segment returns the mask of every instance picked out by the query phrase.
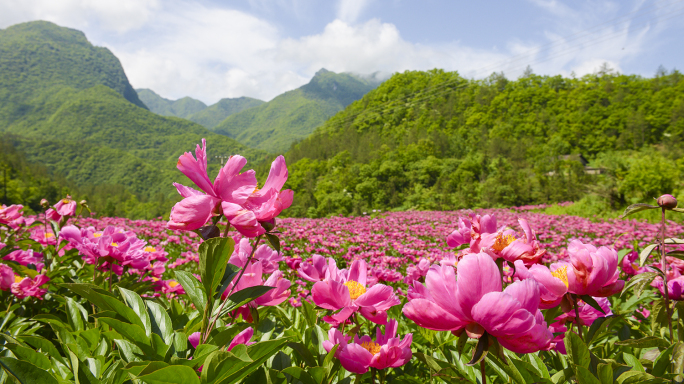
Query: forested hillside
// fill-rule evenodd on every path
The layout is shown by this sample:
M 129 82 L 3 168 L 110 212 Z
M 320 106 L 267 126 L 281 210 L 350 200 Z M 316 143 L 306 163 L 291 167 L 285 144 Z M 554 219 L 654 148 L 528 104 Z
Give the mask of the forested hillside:
M 465 80 L 455 72 L 434 71 L 397 74 L 329 120 L 310 136 L 293 146 L 286 156 L 290 169 L 288 187 L 295 190 L 295 202 L 288 212 L 294 216 L 323 216 L 333 214 L 358 214 L 375 209 L 447 209 L 507 206 L 577 200 L 592 193 L 611 207 L 619 207 L 635 199 L 646 199 L 667 192 L 678 192 L 682 186 L 663 176 L 684 173 L 684 163 L 681 159 L 684 136 L 684 82 L 680 72 L 660 73 L 654 78 L 615 74 L 607 70 L 580 78 L 529 75 L 513 81 L 497 74 L 483 80 Z M 581 154 L 598 170 L 587 173 L 576 155 Z
M 136 89 L 139 98 L 143 101 L 150 111 L 163 116 L 172 116 L 186 118 L 193 114 L 203 110 L 208 107 L 203 102 L 189 97 L 185 97 L 177 100 L 171 100 L 161 97 L 153 91 L 148 89 Z
M 377 86 L 380 82 L 373 78 L 363 78 L 346 73 L 338 74 L 321 68 L 308 84 L 280 95 L 268 102 L 232 115 L 213 128 L 215 132 L 229 136 L 244 144 L 273 153 L 281 153 L 287 150 L 292 142 L 305 138 L 330 117 Z
M 265 103 L 257 99 L 246 97 L 240 97 L 238 98 L 225 98 L 210 106 L 189 116 L 188 119 L 204 126 L 207 128 L 212 129 L 229 116 L 247 109 L 256 107 Z
M 28 163 L 39 164 L 52 174 L 58 174 L 81 191 L 92 191 L 90 198 L 95 199 L 94 194 L 116 192 L 127 200 L 144 201 L 161 196 L 165 199 L 178 199 L 177 193 L 171 183 L 184 180 L 174 169 L 179 155 L 193 148 L 204 137 L 210 144 L 210 153 L 217 155 L 242 154 L 253 162 L 265 158 L 264 152 L 246 147 L 229 138 L 214 133 L 195 123 L 175 117 L 163 117 L 148 111 L 128 82 L 118 60 L 108 50 L 92 46 L 82 33 L 45 22 L 31 22 L 10 27 L 0 32 L 0 139 L 3 145 L 24 154 Z M 171 204 L 166 204 L 164 211 L 129 208 L 122 204 L 115 213 L 135 217 L 153 217 L 164 213 Z M 210 158 L 213 173 L 220 165 L 219 159 Z

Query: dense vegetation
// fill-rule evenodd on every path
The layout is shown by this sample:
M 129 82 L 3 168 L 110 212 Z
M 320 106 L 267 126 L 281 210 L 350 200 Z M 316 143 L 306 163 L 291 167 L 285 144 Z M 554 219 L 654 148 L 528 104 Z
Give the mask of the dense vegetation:
M 137 202 L 179 198 L 171 183 L 178 178 L 164 169 L 172 169 L 179 155 L 205 137 L 211 142 L 213 153 L 230 154 L 240 153 L 252 161 L 261 159 L 265 153 L 244 146 L 227 137 L 213 133 L 199 125 L 180 118 L 163 117 L 146 110 L 129 84 L 117 59 L 108 50 L 91 46 L 82 33 L 45 22 L 32 22 L 14 26 L 0 32 L 0 142 L 25 154 L 26 161 L 46 167 L 49 172 L 59 174 L 90 195 L 91 200 L 112 200 L 109 210 L 99 211 L 130 217 L 155 217 L 168 210 L 168 203 L 163 210 L 141 208 Z M 221 160 L 212 158 L 210 168 L 217 169 Z M 113 194 L 121 198 L 109 199 Z M 127 205 L 122 202 L 134 201 Z
M 295 190 L 295 200 L 289 215 L 318 217 L 333 214 L 358 214 L 375 209 L 448 209 L 507 206 L 577 200 L 591 193 L 605 209 L 617 208 L 639 199 L 649 199 L 662 193 L 679 192 L 678 176 L 684 171 L 681 142 L 684 138 L 684 82 L 679 72 L 665 73 L 661 71 L 653 78 L 616 74 L 605 68 L 597 74 L 576 78 L 528 74 L 514 82 L 497 73 L 484 80 L 466 80 L 456 73 L 437 70 L 397 74 L 329 120 L 310 136 L 293 146 L 286 156 L 291 169 L 288 186 Z M 602 168 L 601 175 L 588 174 L 575 155 L 582 154 L 594 168 Z
M 188 119 L 211 129 L 216 126 L 229 116 L 247 109 L 258 106 L 264 103 L 263 101 L 247 97 L 240 97 L 238 98 L 225 98 L 220 100 L 216 103 L 204 109 L 189 116 Z
M 231 115 L 212 129 L 216 132 L 234 138 L 244 144 L 273 153 L 281 153 L 287 150 L 292 142 L 305 138 L 330 117 L 377 86 L 378 82 L 374 77 L 364 78 L 344 73 L 338 74 L 321 68 L 309 83 L 297 89 L 285 93 L 262 105 Z
M 161 97 L 153 91 L 148 89 L 136 89 L 138 96 L 152 112 L 156 113 L 163 116 L 172 116 L 186 118 L 191 115 L 204 109 L 207 108 L 206 104 L 198 100 L 189 97 L 185 97 L 177 100 L 171 100 Z

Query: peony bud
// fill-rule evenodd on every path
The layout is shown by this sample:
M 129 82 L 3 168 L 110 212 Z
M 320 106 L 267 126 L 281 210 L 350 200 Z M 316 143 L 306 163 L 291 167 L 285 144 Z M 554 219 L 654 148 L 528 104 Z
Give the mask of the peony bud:
M 667 194 L 660 196 L 657 200 L 657 204 L 661 207 L 667 209 L 671 209 L 676 208 L 678 203 L 676 199 L 676 198 L 669 194 Z
M 41 199 L 40 203 L 41 207 L 46 208 L 50 207 L 49 206 L 49 203 L 47 199 Z
M 260 222 L 261 226 L 267 231 L 265 232 L 271 232 L 276 226 L 276 221 L 274 217 L 273 219 L 266 221 Z
M 82 200 L 78 203 L 83 206 L 87 206 L 87 202 L 86 200 Z

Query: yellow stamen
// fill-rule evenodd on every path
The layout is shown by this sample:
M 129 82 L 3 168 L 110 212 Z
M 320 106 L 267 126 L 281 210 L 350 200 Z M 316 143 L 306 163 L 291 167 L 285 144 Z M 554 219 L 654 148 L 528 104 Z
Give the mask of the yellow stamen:
M 148 246 L 144 248 L 144 251 L 147 252 L 156 252 L 156 249 L 154 247 Z
M 179 283 L 175 281 L 170 281 L 169 284 L 170 287 L 173 288 L 179 285 Z
M 638 264 L 634 263 L 633 262 L 632 267 L 635 271 L 637 271 L 641 268 L 640 267 Z
M 569 286 L 567 274 L 567 267 L 562 267 L 552 272 L 553 276 L 559 279 L 565 284 L 566 288 Z
M 118 244 L 114 242 L 113 243 L 112 241 L 111 246 L 118 247 Z
M 102 233 L 94 233 L 93 236 L 94 238 L 98 238 L 102 236 Z
M 374 342 L 370 341 L 371 342 L 367 341 L 361 344 L 361 348 L 362 347 L 367 350 L 372 354 L 374 355 L 380 352 L 381 348 L 382 347 L 378 344 Z
M 67 199 L 62 199 L 62 203 L 65 204 L 67 204 L 71 202 L 71 200 Z
M 348 281 L 343 284 L 348 288 L 352 301 L 353 300 L 355 300 L 366 292 L 366 288 L 362 285 L 359 283 L 355 281 Z
M 23 277 L 16 275 L 15 276 L 15 283 L 20 283 L 23 279 Z
M 492 247 L 495 251 L 500 252 L 514 241 L 516 240 L 514 236 L 509 234 L 504 236 L 503 234 L 499 234 L 496 238 L 494 245 Z
M 48 233 L 44 236 L 47 238 L 52 238 L 56 236 L 52 233 Z

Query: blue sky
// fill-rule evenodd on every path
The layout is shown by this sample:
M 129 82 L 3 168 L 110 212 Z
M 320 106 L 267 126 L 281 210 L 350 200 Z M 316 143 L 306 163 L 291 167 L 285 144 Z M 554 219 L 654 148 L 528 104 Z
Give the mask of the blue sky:
M 535 73 L 566 76 L 593 73 L 604 63 L 623 73 L 652 76 L 661 64 L 668 70 L 684 68 L 684 0 L 563 1 L 555 0 L 444 1 L 430 0 L 259 0 L 237 1 L 181 0 L 0 0 L 0 29 L 21 22 L 41 19 L 84 31 L 92 43 L 108 48 L 118 56 L 134 88 L 151 88 L 164 97 L 174 99 L 189 95 L 210 104 L 224 97 L 248 96 L 266 100 L 307 83 L 317 70 L 323 67 L 336 72 L 379 73 L 388 76 L 397 71 L 439 68 L 460 73 L 468 78 L 483 78 L 495 71 L 503 71 L 508 78 L 517 78 L 529 64 Z

